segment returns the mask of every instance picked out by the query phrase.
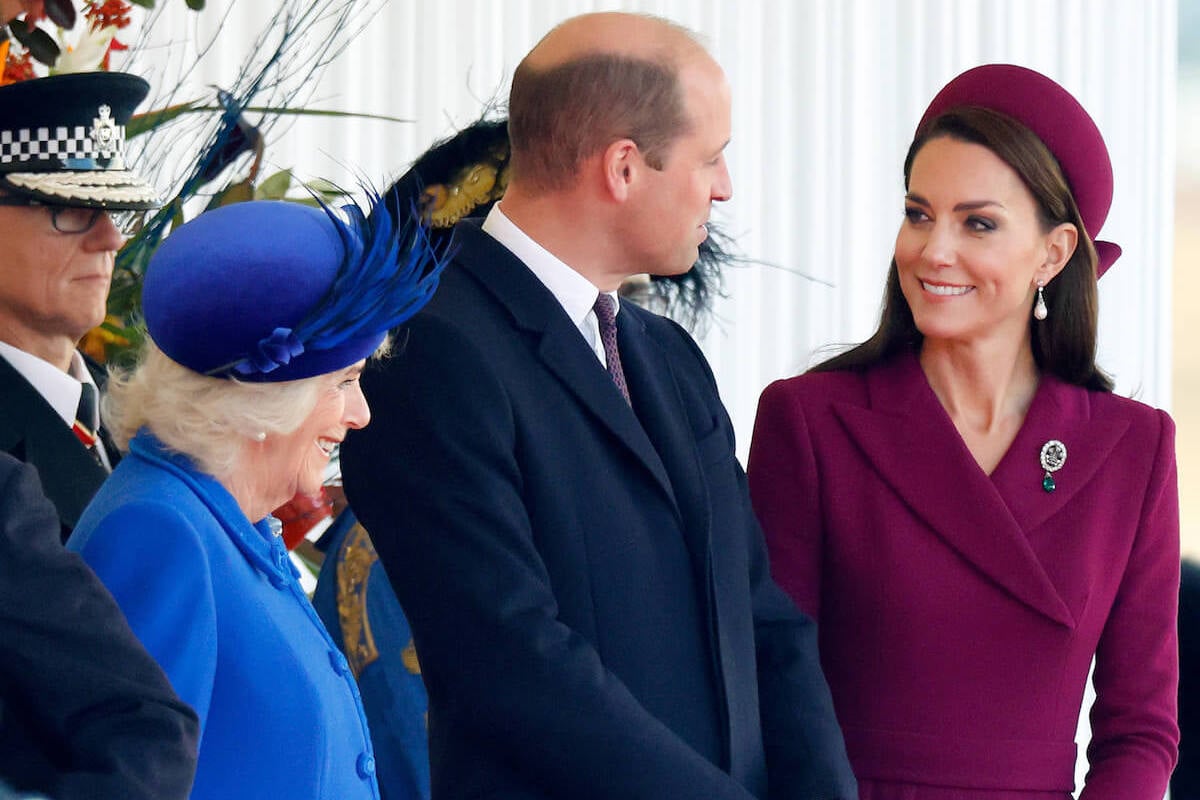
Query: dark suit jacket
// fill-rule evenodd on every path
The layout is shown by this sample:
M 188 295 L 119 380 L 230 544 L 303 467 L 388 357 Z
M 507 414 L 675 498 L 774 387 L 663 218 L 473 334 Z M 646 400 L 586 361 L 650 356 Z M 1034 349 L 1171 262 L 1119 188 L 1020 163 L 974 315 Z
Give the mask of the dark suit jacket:
M 412 626 L 428 692 L 433 794 L 434 798 L 848 798 L 857 796 L 816 653 L 814 628 L 770 579 L 761 534 L 752 514 L 728 419 L 706 362 L 690 337 L 674 323 L 625 303 L 618 317 L 618 338 L 634 409 L 627 406 L 603 367 L 556 300 L 526 267 L 471 221 L 456 229 L 458 251 L 429 307 L 408 324 L 385 368 L 363 377 L 374 416 L 371 427 L 348 437 L 341 455 L 347 496 L 372 538 Z
M 163 673 L 134 637 L 116 603 L 77 554 L 66 551 L 58 540 L 59 525 L 54 509 L 41 492 L 34 469 L 0 453 L 0 779 L 19 789 L 40 791 L 58 800 L 117 800 L 186 798 L 195 768 L 198 727 L 196 715 L 176 697 Z
M 1179 721 L 1181 736 L 1178 764 L 1171 778 L 1171 800 L 1200 800 L 1200 562 L 1185 560 L 1181 566 L 1181 583 L 1178 627 L 1180 656 Z
M 107 471 L 96 462 L 74 434 L 42 396 L 6 359 L 0 359 L 0 449 L 37 468 L 44 491 L 56 508 L 61 524 L 61 539 L 65 542 L 85 507 L 108 475 Z M 110 462 L 114 467 L 119 460 L 119 451 L 102 431 L 103 440 Z M 86 359 L 87 365 L 99 387 L 103 388 L 105 376 L 103 368 Z
M 907 352 L 866 371 L 811 373 L 770 385 L 762 395 L 749 462 L 753 501 L 766 533 L 774 576 L 819 623 L 823 660 L 856 775 L 873 796 L 902 796 L 888 782 L 937 787 L 959 800 L 1016 796 L 1066 796 L 1074 786 L 1077 720 L 1094 654 L 1096 699 L 1091 711 L 1090 769 L 1079 800 L 1160 800 L 1176 755 L 1176 610 L 1180 563 L 1174 424 L 1166 413 L 1110 393 L 1089 391 L 1044 374 L 1020 429 L 1002 460 L 989 475 L 980 469 L 925 377 L 915 354 Z M 1044 491 L 1040 451 L 1047 440 L 1060 440 L 1069 452 L 1052 492 Z

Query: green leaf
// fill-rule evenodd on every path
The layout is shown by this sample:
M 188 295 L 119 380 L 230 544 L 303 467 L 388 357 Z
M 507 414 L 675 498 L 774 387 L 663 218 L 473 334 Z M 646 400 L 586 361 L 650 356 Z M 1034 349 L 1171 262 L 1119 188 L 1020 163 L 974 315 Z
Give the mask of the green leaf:
M 401 123 L 413 123 L 415 120 L 384 115 L 328 110 L 273 106 L 248 106 L 243 111 L 270 115 L 309 116 L 362 119 Z M 223 106 L 207 105 L 199 105 L 191 103 L 177 113 L 225 112 Z M 145 112 L 151 114 L 156 112 Z
M 149 9 L 153 9 L 155 5 L 155 0 L 128 0 L 133 4 Z
M 282 170 L 263 180 L 255 191 L 255 199 L 278 200 L 283 200 L 292 183 L 293 177 L 291 170 Z
M 289 202 L 294 202 L 298 204 L 308 206 L 314 208 L 322 208 L 321 203 L 311 196 L 303 196 L 305 197 L 289 198 Z
M 28 50 L 35 60 L 52 67 L 61 52 L 55 40 L 44 30 L 38 27 L 28 25 L 24 20 L 14 19 L 9 22 L 9 29 L 13 36 Z
M 172 202 L 170 207 L 171 219 L 171 231 L 176 230 L 185 223 L 183 212 L 183 199 L 177 196 Z
M 104 330 L 115 335 L 126 337 L 131 330 L 132 326 L 124 325 L 119 326 L 114 324 L 108 319 L 106 318 L 99 327 Z
M 209 210 L 239 202 L 254 200 L 254 189 L 252 184 L 248 179 L 226 187 L 217 193 L 209 202 L 205 210 Z
M 186 3 L 189 9 L 196 11 L 200 11 L 204 10 L 205 6 L 205 0 L 186 0 Z
M 178 104 L 137 114 L 132 117 L 126 125 L 126 139 L 151 131 L 161 125 L 171 121 L 184 114 L 193 112 L 202 108 L 199 100 L 186 103 Z
M 105 363 L 112 366 L 129 369 L 136 365 L 137 358 L 145 338 L 145 325 L 127 322 L 123 328 L 104 322 L 101 328 L 124 339 L 126 343 L 116 342 L 107 342 L 105 348 Z
M 201 105 L 201 101 L 197 100 L 186 103 L 174 105 L 134 115 L 126 125 L 126 138 L 132 138 L 150 131 L 185 114 L 216 112 L 224 112 L 224 108 L 220 106 Z M 269 114 L 300 116 L 324 116 L 378 120 L 391 122 L 408 123 L 412 120 L 380 115 L 280 107 L 248 107 L 246 111 Z
M 250 106 L 245 110 L 258 113 L 284 115 L 363 119 L 403 123 L 411 123 L 415 120 L 384 115 L 329 110 L 267 106 Z
M 339 186 L 325 179 L 317 178 L 302 184 L 306 189 L 320 196 L 327 201 L 347 197 L 351 194 Z

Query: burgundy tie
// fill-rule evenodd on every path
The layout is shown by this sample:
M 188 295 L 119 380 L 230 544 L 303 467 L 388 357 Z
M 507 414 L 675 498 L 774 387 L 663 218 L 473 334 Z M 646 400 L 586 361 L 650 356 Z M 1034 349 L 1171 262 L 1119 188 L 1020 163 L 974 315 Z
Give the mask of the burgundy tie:
M 608 294 L 600 293 L 593 307 L 598 321 L 600 337 L 604 350 L 607 363 L 607 370 L 626 402 L 631 404 L 629 392 L 623 370 L 617 345 L 617 330 L 616 330 L 614 301 Z

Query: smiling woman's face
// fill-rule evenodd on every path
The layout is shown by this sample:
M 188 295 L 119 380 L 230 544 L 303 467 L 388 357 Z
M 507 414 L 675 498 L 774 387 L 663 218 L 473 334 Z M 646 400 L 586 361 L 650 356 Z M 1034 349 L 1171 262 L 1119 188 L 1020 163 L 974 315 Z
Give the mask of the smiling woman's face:
M 917 327 L 928 340 L 970 341 L 984 337 L 1026 337 L 1038 277 L 1050 257 L 1049 236 L 1040 223 L 1035 199 L 1014 170 L 984 146 L 941 136 L 926 143 L 913 160 L 905 206 L 905 218 L 896 239 L 895 258 L 901 287 Z
M 347 430 L 365 427 L 370 419 L 370 412 L 358 381 L 365 362 L 360 361 L 344 369 L 317 378 L 320 383 L 316 405 L 305 420 L 290 434 L 269 436 L 263 444 L 267 474 L 272 476 L 270 494 L 278 500 L 273 507 L 280 505 L 298 494 L 316 495 L 320 490 L 331 453 L 344 438 Z

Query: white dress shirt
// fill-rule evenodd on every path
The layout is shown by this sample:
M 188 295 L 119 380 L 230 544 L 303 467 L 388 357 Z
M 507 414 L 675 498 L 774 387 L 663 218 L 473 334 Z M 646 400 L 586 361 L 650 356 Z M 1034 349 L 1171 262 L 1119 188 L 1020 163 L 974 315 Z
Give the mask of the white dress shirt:
M 493 206 L 481 228 L 510 251 L 527 266 L 555 297 L 603 365 L 608 366 L 599 332 L 599 326 L 593 307 L 600 292 L 598 288 L 578 272 L 546 250 L 512 222 L 501 210 L 501 201 Z M 613 298 L 615 313 L 619 313 L 618 292 L 607 293 Z
M 0 340 L 0 355 L 32 385 L 69 428 L 73 427 L 84 381 L 96 387 L 79 351 L 73 351 L 69 373 L 42 359 Z M 102 443 L 98 439 L 95 445 L 105 467 L 112 468 Z M 99 419 L 88 422 L 94 431 L 99 428 Z

